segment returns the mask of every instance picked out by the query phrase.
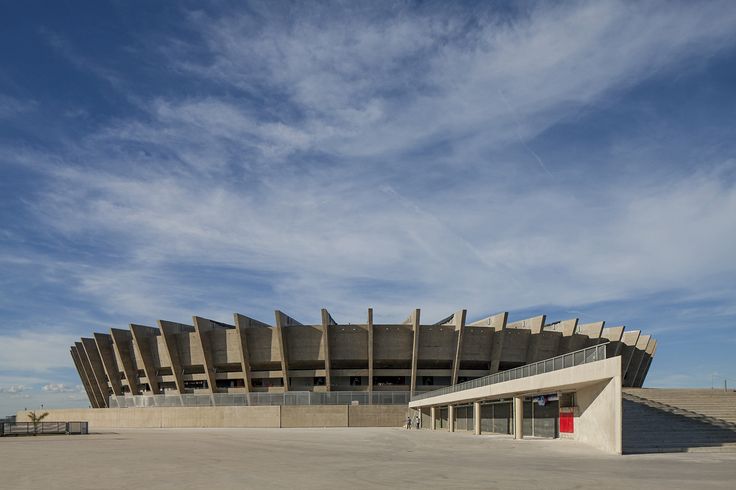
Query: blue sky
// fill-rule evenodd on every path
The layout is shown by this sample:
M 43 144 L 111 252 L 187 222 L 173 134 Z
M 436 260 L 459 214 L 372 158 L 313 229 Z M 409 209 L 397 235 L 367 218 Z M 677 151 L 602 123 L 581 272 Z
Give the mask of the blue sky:
M 0 414 L 39 405 L 76 406 L 85 404 L 67 348 L 77 337 L 134 322 L 153 325 L 158 318 L 186 322 L 194 314 L 229 322 L 236 311 L 270 322 L 276 307 L 305 323 L 318 323 L 320 308 L 327 307 L 339 322 L 361 322 L 372 305 L 378 321 L 399 321 L 417 306 L 430 321 L 467 307 L 470 320 L 508 309 L 512 320 L 544 312 L 551 321 L 575 317 L 654 333 L 659 343 L 648 386 L 709 386 L 727 378 L 736 386 L 736 124 L 736 6 L 731 2 L 522 2 L 511 4 L 424 2 L 250 2 L 31 2 L 6 2 L 0 13 Z

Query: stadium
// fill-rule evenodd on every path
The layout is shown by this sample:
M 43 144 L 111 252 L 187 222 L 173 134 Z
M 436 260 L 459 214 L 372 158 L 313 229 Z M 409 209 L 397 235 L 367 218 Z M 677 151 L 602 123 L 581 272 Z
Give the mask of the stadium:
M 628 331 L 622 326 L 606 327 L 603 322 L 581 324 L 575 319 L 547 323 L 546 315 L 508 323 L 508 313 L 501 313 L 466 324 L 466 309 L 433 323 L 421 323 L 420 309 L 415 310 L 404 322 L 393 324 L 374 324 L 371 308 L 364 323 L 338 324 L 324 308 L 320 325 L 305 325 L 277 310 L 273 325 L 235 313 L 233 325 L 197 317 L 189 325 L 160 320 L 157 328 L 131 324 L 129 330 L 112 328 L 109 333 L 96 333 L 71 345 L 71 354 L 92 407 L 217 405 L 248 404 L 247 398 L 220 396 L 271 393 L 309 392 L 316 393 L 351 392 L 360 400 L 360 393 L 393 393 L 393 404 L 407 404 L 411 395 L 454 385 L 601 344 L 607 342 L 607 357 L 621 356 L 622 386 L 641 388 L 656 350 L 656 340 L 635 330 Z M 203 397 L 184 397 L 189 394 Z

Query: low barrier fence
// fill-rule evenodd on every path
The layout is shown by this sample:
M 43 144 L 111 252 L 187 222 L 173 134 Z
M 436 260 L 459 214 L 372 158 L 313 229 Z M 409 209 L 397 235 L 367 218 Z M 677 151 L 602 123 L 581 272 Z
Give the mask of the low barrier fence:
M 0 437 L 6 436 L 58 434 L 88 434 L 88 422 L 39 422 L 35 424 L 31 422 L 0 422 Z
M 310 405 L 408 405 L 411 396 L 409 392 L 320 392 L 297 391 L 284 393 L 212 394 L 183 394 L 118 396 L 112 395 L 109 399 L 109 408 L 115 408 L 174 407 L 239 406 Z
M 608 342 L 537 362 L 468 381 L 454 385 L 415 395 L 411 399 L 412 401 L 439 396 L 465 390 L 528 377 L 606 359 L 606 349 Z

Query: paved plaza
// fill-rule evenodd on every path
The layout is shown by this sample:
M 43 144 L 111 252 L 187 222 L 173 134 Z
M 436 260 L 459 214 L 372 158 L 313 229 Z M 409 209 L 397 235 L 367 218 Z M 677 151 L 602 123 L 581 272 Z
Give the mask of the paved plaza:
M 0 459 L 3 467 L 0 487 L 11 489 L 185 489 L 250 489 L 283 488 L 292 490 L 335 488 L 505 488 L 629 488 L 675 489 L 686 488 L 733 488 L 736 480 L 736 453 L 700 453 L 609 456 L 572 441 L 560 440 L 513 440 L 503 436 L 473 436 L 469 434 L 410 430 L 395 428 L 337 428 L 333 429 L 135 429 L 108 431 L 82 436 L 7 437 L 0 439 Z

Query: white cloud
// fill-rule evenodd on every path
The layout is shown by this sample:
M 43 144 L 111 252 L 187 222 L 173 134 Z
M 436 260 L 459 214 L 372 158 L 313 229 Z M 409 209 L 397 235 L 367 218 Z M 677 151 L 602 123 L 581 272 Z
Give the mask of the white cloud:
M 14 385 L 10 385 L 6 387 L 0 387 L 0 393 L 19 394 L 29 390 L 31 388 L 25 385 L 19 384 Z
M 525 142 L 586 104 L 595 104 L 659 71 L 674 70 L 695 55 L 708 56 L 731 42 L 736 12 L 719 3 L 662 5 L 610 3 L 537 5 L 513 22 L 480 15 L 471 29 L 461 16 L 403 11 L 377 19 L 352 15 L 338 20 L 307 12 L 284 21 L 270 11 L 261 23 L 234 14 L 216 18 L 193 13 L 191 27 L 201 34 L 212 56 L 206 64 L 168 46 L 172 67 L 262 99 L 214 95 L 148 98 L 139 103 L 142 114 L 113 121 L 51 155 L 20 153 L 22 161 L 45 173 L 51 182 L 30 206 L 50 231 L 71 240 L 93 236 L 116 258 L 111 262 L 69 261 L 54 270 L 77 294 L 94 299 L 111 315 L 179 316 L 197 299 L 213 312 L 226 310 L 211 277 L 204 293 L 196 278 L 180 276 L 189 268 L 221 268 L 259 277 L 268 301 L 311 318 L 326 300 L 342 319 L 362 318 L 368 302 L 378 307 L 377 317 L 404 318 L 408 307 L 423 306 L 428 317 L 440 317 L 462 305 L 481 312 L 542 304 L 580 304 L 671 288 L 727 290 L 734 265 L 727 245 L 735 241 L 736 191 L 718 173 L 702 170 L 651 183 L 644 180 L 621 187 L 591 179 L 596 192 L 572 187 L 504 153 L 509 143 Z M 46 341 L 54 353 L 47 367 L 65 362 L 67 338 Z M 449 151 L 439 155 L 411 154 L 448 140 Z M 734 163 L 712 160 L 703 165 L 731 169 Z M 14 356 L 13 363 L 32 364 L 28 356 Z M 638 161 L 644 175 L 647 165 L 667 163 Z M 451 179 L 466 172 L 461 184 Z M 303 161 L 298 152 L 312 152 Z M 258 302 L 244 297 L 245 306 Z
M 45 392 L 61 393 L 76 392 L 82 391 L 80 385 L 72 386 L 61 383 L 49 383 L 44 385 L 41 389 Z

